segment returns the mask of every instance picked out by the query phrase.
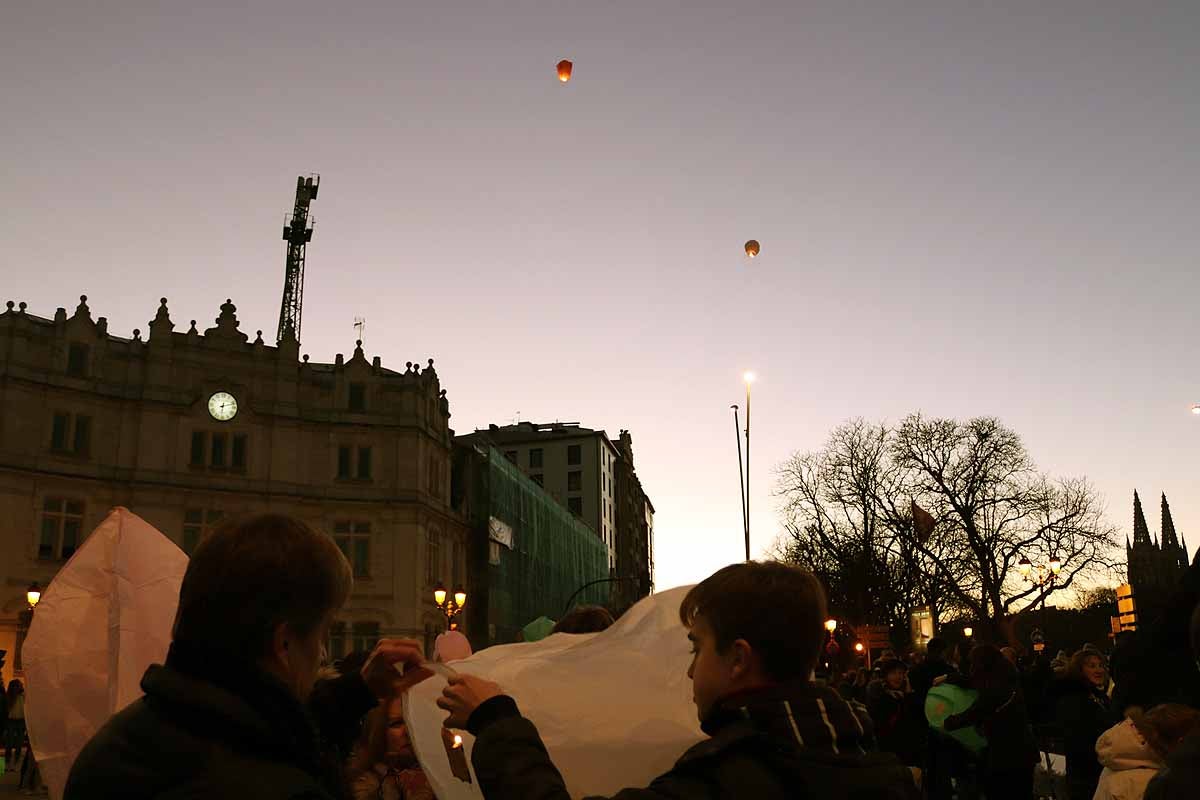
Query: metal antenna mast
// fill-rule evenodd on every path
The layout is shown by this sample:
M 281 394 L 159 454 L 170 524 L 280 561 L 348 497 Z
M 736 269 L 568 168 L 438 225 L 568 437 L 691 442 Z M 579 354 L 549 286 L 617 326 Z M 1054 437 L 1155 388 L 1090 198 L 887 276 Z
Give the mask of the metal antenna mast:
M 311 239 L 313 231 L 309 217 L 309 203 L 317 197 L 320 176 L 313 175 L 307 178 L 298 177 L 295 203 L 290 223 L 285 224 L 282 237 L 288 244 L 284 285 L 277 337 L 277 341 L 282 341 L 289 330 L 296 340 L 300 340 L 303 286 L 306 245 Z

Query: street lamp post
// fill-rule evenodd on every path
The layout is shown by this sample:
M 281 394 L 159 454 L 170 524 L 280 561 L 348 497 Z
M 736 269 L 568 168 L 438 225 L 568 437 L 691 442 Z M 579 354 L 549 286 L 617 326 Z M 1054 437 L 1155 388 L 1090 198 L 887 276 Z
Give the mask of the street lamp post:
M 1054 590 L 1054 584 L 1061 571 L 1062 565 L 1061 559 L 1056 554 L 1049 559 L 1048 566 L 1040 564 L 1035 567 L 1027 557 L 1022 557 L 1018 564 L 1018 569 L 1023 579 L 1033 587 L 1038 588 L 1049 586 L 1049 591 L 1044 592 L 1041 599 L 1043 610 L 1045 606 L 1046 597 Z
M 746 425 L 745 429 L 746 447 L 746 462 L 745 479 L 746 483 L 745 498 L 745 548 L 746 562 L 751 560 L 750 547 L 750 456 L 751 410 L 751 387 L 756 379 L 755 372 L 748 371 L 742 376 L 746 387 Z
M 467 595 L 464 589 L 458 587 L 450 597 L 445 587 L 440 581 L 434 589 L 434 602 L 447 618 L 447 629 L 451 630 L 455 628 L 454 618 L 463 610 L 467 601 Z
M 743 517 L 743 525 L 746 541 L 747 560 L 749 560 L 749 538 L 747 508 L 747 488 L 743 464 L 741 442 L 741 429 L 738 420 L 738 407 L 735 403 L 732 407 L 735 426 L 735 439 L 737 451 L 739 470 L 739 488 L 741 497 Z

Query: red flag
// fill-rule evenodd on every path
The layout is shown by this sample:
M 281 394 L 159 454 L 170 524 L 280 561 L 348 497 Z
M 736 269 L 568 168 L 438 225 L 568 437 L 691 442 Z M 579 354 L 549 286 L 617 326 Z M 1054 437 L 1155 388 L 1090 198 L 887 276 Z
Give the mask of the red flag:
M 914 530 L 916 534 L 918 543 L 923 544 L 929 539 L 936 525 L 936 520 L 931 514 L 920 507 L 912 500 L 911 507 Z

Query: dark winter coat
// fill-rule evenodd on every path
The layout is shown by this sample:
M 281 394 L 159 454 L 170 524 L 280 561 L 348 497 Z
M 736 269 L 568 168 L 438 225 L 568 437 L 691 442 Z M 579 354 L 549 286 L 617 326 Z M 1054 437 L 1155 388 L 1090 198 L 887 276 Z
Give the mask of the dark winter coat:
M 1028 768 L 1031 772 L 1038 757 L 1037 747 L 1017 672 L 1013 667 L 1008 679 L 989 686 L 977 687 L 978 697 L 971 707 L 959 714 L 952 715 L 944 722 L 947 731 L 973 725 L 977 727 L 989 743 L 983 755 L 984 773 L 1013 773 Z M 972 682 L 961 675 L 954 675 L 949 681 L 965 687 L 972 687 Z
M 63 800 L 86 800 L 119 797 L 124 800 L 204 798 L 219 797 L 234 800 L 329 800 L 345 793 L 327 755 L 329 743 L 321 740 L 311 714 L 282 682 L 253 667 L 229 668 L 228 662 L 189 653 L 173 644 L 166 665 L 151 665 L 140 683 L 145 695 L 109 720 L 84 748 L 72 767 Z M 339 689 L 326 689 L 323 716 L 329 720 L 332 706 L 340 708 L 343 719 L 360 717 L 376 703 L 359 674 L 338 678 Z
M 1104 691 L 1078 680 L 1069 680 L 1062 684 L 1056 707 L 1056 724 L 1064 743 L 1067 779 L 1072 797 L 1090 797 L 1094 794 L 1103 768 L 1099 761 L 1095 748 L 1097 741 L 1102 734 L 1120 720 L 1112 710 L 1110 700 Z
M 840 698 L 835 691 L 808 683 L 794 683 L 739 696 L 720 705 L 703 721 L 702 728 L 711 737 L 685 752 L 670 771 L 655 779 L 648 787 L 623 789 L 612 800 L 723 800 L 727 798 L 753 798 L 763 800 L 806 798 L 872 800 L 908 800 L 919 797 L 911 772 L 890 754 L 870 753 L 871 721 Z M 521 716 L 513 699 L 502 695 L 479 706 L 468 723 L 477 738 L 471 758 L 486 800 L 566 800 L 570 797 L 533 724 Z
M 879 751 L 896 754 L 903 764 L 924 767 L 924 750 L 928 727 L 921 704 L 913 693 L 891 691 L 882 682 L 873 684 L 868 688 L 867 707 L 872 720 Z
M 1142 800 L 1193 800 L 1197 794 L 1197 787 L 1200 787 L 1200 732 L 1195 732 L 1190 735 L 1168 756 L 1165 769 L 1161 770 L 1150 782 Z

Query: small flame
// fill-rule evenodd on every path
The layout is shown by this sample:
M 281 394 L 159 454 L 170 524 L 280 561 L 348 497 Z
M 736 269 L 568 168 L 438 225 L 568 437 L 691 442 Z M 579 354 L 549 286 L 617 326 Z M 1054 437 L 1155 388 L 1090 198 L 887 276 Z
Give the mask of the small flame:
M 462 739 L 461 735 L 454 735 L 453 740 L 453 748 L 456 749 L 460 748 L 462 745 Z

